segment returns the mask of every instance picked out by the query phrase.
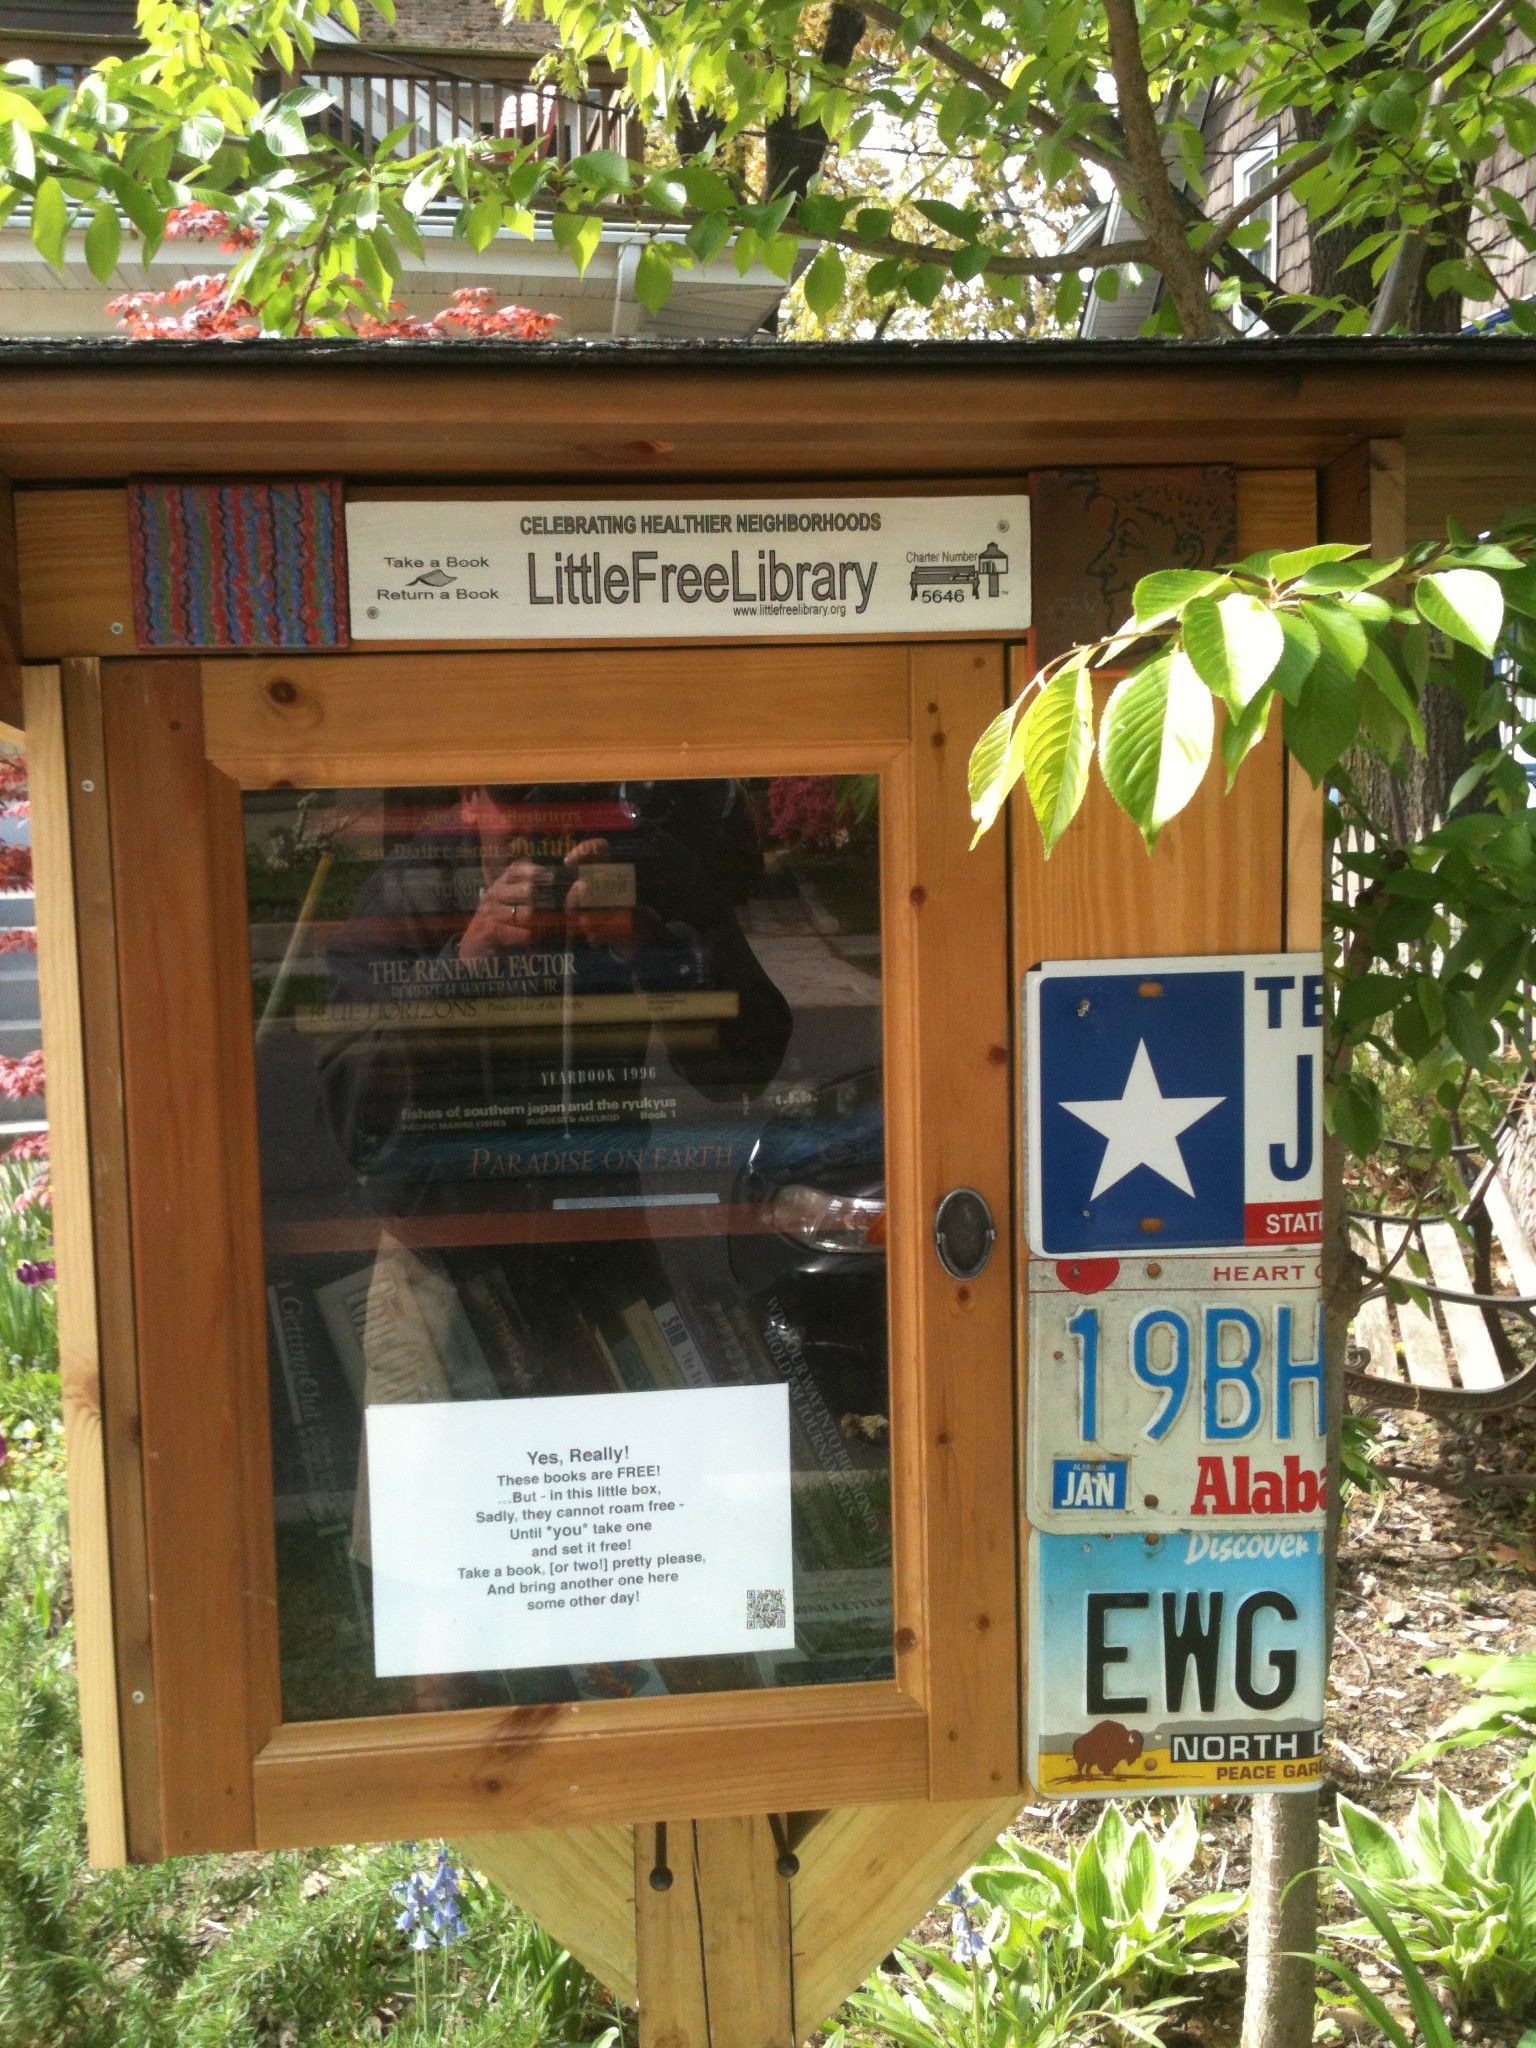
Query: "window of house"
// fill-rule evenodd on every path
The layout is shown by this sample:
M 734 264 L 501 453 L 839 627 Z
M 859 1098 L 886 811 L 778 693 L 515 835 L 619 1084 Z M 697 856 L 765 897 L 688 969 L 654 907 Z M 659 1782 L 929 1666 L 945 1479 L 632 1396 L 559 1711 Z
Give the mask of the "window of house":
M 1233 185 L 1234 204 L 1241 202 L 1265 184 L 1274 172 L 1277 156 L 1277 134 L 1270 130 L 1237 154 L 1234 162 Z M 1250 217 L 1251 223 L 1265 227 L 1264 243 L 1246 250 L 1251 259 L 1267 277 L 1276 278 L 1278 268 L 1278 199 L 1272 197 Z M 1251 309 L 1238 307 L 1233 314 L 1237 324 L 1244 332 L 1261 333 L 1268 331 L 1262 319 Z

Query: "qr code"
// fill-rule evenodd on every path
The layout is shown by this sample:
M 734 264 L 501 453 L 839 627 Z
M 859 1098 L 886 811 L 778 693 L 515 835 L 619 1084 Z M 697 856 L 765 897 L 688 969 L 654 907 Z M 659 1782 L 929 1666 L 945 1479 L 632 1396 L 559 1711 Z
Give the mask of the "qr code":
M 785 1594 L 782 1588 L 769 1589 L 749 1589 L 746 1595 L 747 1611 L 746 1626 L 748 1630 L 778 1630 L 786 1627 L 786 1609 Z

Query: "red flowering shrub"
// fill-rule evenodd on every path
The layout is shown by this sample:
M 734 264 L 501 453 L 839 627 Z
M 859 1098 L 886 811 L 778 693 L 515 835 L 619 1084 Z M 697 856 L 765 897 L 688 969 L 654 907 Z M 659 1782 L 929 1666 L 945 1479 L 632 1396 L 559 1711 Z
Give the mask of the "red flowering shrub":
M 840 804 L 832 777 L 779 777 L 769 782 L 767 794 L 769 828 L 772 837 L 782 845 L 818 851 L 831 851 L 845 840 L 851 816 L 846 805 Z
M 0 956 L 15 953 L 35 953 L 37 949 L 35 929 L 30 928 L 0 929 Z
M 111 301 L 107 310 L 120 320 L 129 340 L 248 340 L 262 333 L 259 317 L 245 300 L 228 298 L 227 278 L 211 273 L 186 279 L 164 290 L 125 294 Z M 558 317 L 511 305 L 497 308 L 491 288 L 481 287 L 454 291 L 446 308 L 426 320 L 393 303 L 387 320 L 365 315 L 357 318 L 352 329 L 360 338 L 428 341 L 461 338 L 492 338 L 534 341 L 547 339 L 558 324 Z
M 194 205 L 170 210 L 166 220 L 165 239 L 216 242 L 224 252 L 235 253 L 254 247 L 261 237 L 254 228 L 232 223 L 226 213 L 208 206 Z
M 22 1100 L 43 1094 L 45 1084 L 44 1055 L 40 1050 L 14 1059 L 0 1055 L 0 1097 L 9 1100 Z

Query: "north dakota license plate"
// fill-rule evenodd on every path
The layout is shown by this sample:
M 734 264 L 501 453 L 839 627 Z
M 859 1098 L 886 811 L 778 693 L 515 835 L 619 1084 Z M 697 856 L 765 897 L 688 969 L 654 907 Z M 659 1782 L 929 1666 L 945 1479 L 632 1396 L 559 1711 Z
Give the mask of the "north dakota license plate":
M 1238 1532 L 1205 1529 L 1171 1536 L 1033 1534 L 1030 1540 L 1030 1651 L 1028 1678 L 1030 1778 L 1042 1795 L 1065 1797 L 1208 1790 L 1247 1792 L 1306 1789 L 1322 1775 L 1321 1730 L 1324 1677 L 1323 1531 L 1267 1528 Z

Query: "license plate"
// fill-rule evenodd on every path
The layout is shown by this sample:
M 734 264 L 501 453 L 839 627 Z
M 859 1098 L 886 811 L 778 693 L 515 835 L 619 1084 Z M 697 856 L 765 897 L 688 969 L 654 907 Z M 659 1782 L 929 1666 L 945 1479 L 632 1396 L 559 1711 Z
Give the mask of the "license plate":
M 1028 1516 L 1034 1526 L 1057 1532 L 1316 1526 L 1327 1508 L 1322 1376 L 1320 1268 L 1314 1254 L 1259 1257 L 1238 1254 L 1141 1260 L 1087 1259 L 1030 1262 L 1028 1278 Z
M 1028 1674 L 1030 1778 L 1040 1794 L 1059 1798 L 1164 1792 L 1305 1790 L 1322 1776 L 1321 1729 L 1325 1672 L 1323 1532 L 1271 1528 L 1241 1532 L 1205 1529 L 1173 1535 L 1067 1536 L 1036 1532 L 1030 1538 L 1030 1657 Z

